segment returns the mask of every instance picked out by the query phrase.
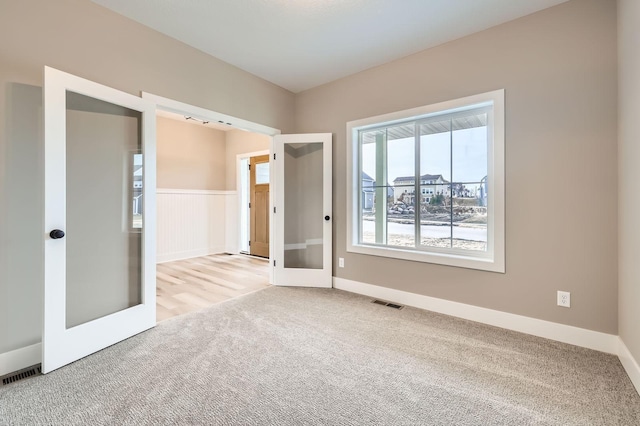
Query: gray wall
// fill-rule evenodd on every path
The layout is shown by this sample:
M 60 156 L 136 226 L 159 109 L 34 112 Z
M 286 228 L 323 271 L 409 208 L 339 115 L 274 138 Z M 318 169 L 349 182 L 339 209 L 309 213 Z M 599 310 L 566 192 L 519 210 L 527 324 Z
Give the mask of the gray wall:
M 296 129 L 300 132 L 334 132 L 334 276 L 609 333 L 617 334 L 617 108 L 616 2 L 608 0 L 575 0 L 299 94 L 296 98 Z M 346 122 L 363 118 L 480 93 L 501 88 L 506 89 L 506 274 L 501 274 L 355 254 L 346 252 Z M 572 292 L 572 307 L 568 309 L 556 306 L 556 290 Z M 335 268 L 338 257 L 345 257 L 345 268 Z
M 640 170 L 638 166 L 640 155 L 640 129 L 637 125 L 640 121 L 640 50 L 640 3 L 636 0 L 618 0 L 619 34 L 619 206 L 619 335 L 636 360 L 640 360 L 640 335 L 637 328 L 640 323 L 640 270 L 638 266 L 638 255 L 640 251 L 640 227 L 638 223 L 640 215 L 640 199 L 637 195 L 637 185 L 640 180 Z
M 41 148 L 42 92 L 40 87 L 15 83 L 9 83 L 5 81 L 0 87 L 3 95 L 0 99 L 0 184 L 0 353 L 30 345 L 39 341 L 42 327 L 43 235 L 43 153 Z
M 41 330 L 42 266 L 43 235 L 42 222 L 42 164 L 40 88 L 45 64 L 136 95 L 145 91 L 248 120 L 289 132 L 293 130 L 294 94 L 134 22 L 86 0 L 1 0 L 0 6 L 0 354 L 39 342 Z

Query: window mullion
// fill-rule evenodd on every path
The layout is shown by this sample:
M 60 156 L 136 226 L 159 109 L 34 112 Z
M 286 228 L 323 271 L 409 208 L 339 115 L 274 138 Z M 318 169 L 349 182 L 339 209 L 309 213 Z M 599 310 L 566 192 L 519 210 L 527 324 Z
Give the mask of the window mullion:
M 414 123 L 415 129 L 414 133 L 415 155 L 415 159 L 414 163 L 415 167 L 415 183 L 416 181 L 415 191 L 416 197 L 414 197 L 414 218 L 415 229 L 414 234 L 415 236 L 414 247 L 421 247 L 421 216 L 422 200 L 421 185 L 419 185 L 421 173 L 421 158 L 420 135 L 420 126 L 416 123 Z
M 363 217 L 363 212 L 364 212 L 362 200 L 364 191 L 363 182 L 362 176 L 364 171 L 363 168 L 363 136 L 362 132 L 358 132 L 358 146 L 357 151 L 358 171 L 357 175 L 358 189 L 357 204 L 358 226 L 358 244 L 362 243 L 364 240 Z
M 450 141 L 450 180 L 449 184 L 450 190 L 449 195 L 450 193 L 450 247 L 453 248 L 453 184 L 454 178 L 453 180 L 454 175 L 453 164 L 453 118 L 450 118 L 450 125 L 449 129 Z
M 386 198 L 387 166 L 387 131 L 376 134 L 376 174 L 375 197 L 375 240 L 377 244 L 387 244 L 387 202 Z

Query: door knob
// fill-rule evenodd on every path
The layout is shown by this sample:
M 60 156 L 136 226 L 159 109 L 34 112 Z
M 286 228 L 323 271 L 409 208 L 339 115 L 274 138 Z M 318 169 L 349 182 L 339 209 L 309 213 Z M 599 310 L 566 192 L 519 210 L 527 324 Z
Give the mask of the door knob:
M 331 220 L 330 219 L 330 216 L 328 215 L 327 215 L 323 218 L 327 221 Z
M 52 239 L 60 239 L 64 237 L 65 235 L 64 231 L 58 229 L 54 229 L 49 234 Z

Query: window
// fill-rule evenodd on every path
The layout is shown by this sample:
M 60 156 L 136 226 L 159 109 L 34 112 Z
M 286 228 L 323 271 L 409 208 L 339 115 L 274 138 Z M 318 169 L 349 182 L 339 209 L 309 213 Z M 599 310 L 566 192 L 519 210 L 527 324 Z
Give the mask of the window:
M 347 250 L 352 252 L 499 272 L 504 272 L 504 90 L 500 90 L 461 99 L 347 123 L 349 176 Z M 366 190 L 371 196 L 368 201 L 360 195 Z
M 131 162 L 132 190 L 132 206 L 131 228 L 134 229 L 142 229 L 143 225 L 143 154 L 139 153 L 131 153 L 131 157 L 130 162 Z
M 267 184 L 270 182 L 269 171 L 269 162 L 266 162 L 262 163 L 257 163 L 256 166 L 256 184 Z

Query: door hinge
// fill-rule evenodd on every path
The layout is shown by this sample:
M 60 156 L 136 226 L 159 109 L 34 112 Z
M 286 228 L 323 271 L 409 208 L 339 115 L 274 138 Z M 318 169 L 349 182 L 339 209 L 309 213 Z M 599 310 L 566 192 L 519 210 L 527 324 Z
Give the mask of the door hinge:
M 250 242 L 249 240 L 248 245 L 251 246 L 251 241 Z
M 250 209 L 251 207 L 251 203 L 249 201 L 248 205 Z
M 276 213 L 276 207 L 273 208 L 273 213 Z
M 273 264 L 275 268 L 276 266 L 276 260 L 274 258 Z
M 276 155 L 275 152 L 273 155 L 273 159 L 276 160 Z
M 251 170 L 251 164 L 248 164 L 248 169 Z

